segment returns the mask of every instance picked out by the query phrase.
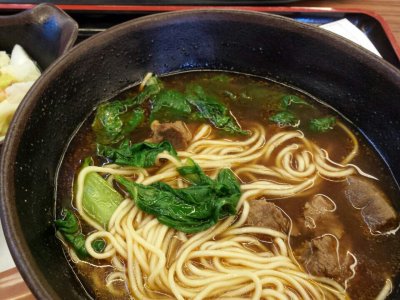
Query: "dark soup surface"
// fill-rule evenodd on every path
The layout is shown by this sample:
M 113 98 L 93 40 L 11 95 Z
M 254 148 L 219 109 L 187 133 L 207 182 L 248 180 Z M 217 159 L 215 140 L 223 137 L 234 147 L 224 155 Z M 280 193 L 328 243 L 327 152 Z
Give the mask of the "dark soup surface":
M 358 131 L 334 110 L 306 93 L 266 79 L 242 74 L 208 71 L 198 71 L 159 77 L 148 73 L 140 84 L 99 105 L 73 136 L 60 165 L 57 187 L 56 219 L 57 236 L 64 246 L 67 259 L 89 294 L 98 299 L 383 299 L 390 297 L 400 266 L 399 220 L 397 212 L 398 186 L 384 162 Z

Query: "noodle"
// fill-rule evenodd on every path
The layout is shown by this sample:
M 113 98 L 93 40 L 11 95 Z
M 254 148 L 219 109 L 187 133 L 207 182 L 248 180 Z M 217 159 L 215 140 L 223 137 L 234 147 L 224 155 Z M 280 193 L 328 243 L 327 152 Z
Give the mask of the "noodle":
M 84 167 L 77 178 L 76 208 L 83 219 L 97 230 L 86 239 L 86 247 L 90 255 L 97 259 L 112 261 L 115 271 L 107 277 L 107 286 L 112 287 L 114 282 L 123 280 L 127 282 L 133 297 L 140 299 L 187 298 L 199 300 L 217 297 L 221 299 L 301 299 L 344 299 L 347 293 L 338 283 L 326 278 L 313 276 L 304 272 L 294 258 L 287 235 L 272 229 L 245 225 L 249 212 L 249 201 L 260 196 L 285 197 L 311 189 L 322 179 L 338 180 L 357 172 L 364 175 L 360 169 L 348 164 L 358 150 L 357 140 L 352 138 L 355 147 L 340 165 L 331 161 L 326 152 L 305 138 L 301 131 L 287 131 L 278 133 L 268 138 L 265 129 L 258 124 L 253 127 L 251 136 L 241 142 L 214 138 L 214 133 L 209 125 L 202 125 L 194 135 L 192 142 L 186 150 L 178 152 L 179 160 L 167 153 L 160 153 L 157 158 L 157 165 L 163 165 L 156 173 L 149 175 L 143 168 L 125 168 L 115 165 L 107 165 L 103 167 Z M 131 199 L 125 199 L 113 214 L 106 230 L 85 214 L 82 204 L 83 186 L 86 175 L 92 171 L 110 175 L 108 183 L 112 184 L 114 174 L 126 176 L 145 186 L 161 180 L 181 188 L 188 184 L 179 177 L 176 167 L 182 166 L 187 158 L 193 159 L 206 172 L 214 174 L 223 167 L 230 167 L 243 183 L 241 187 L 243 193 L 236 208 L 241 212 L 238 218 L 231 216 L 205 231 L 190 236 L 159 223 L 157 219 L 139 210 Z M 92 241 L 99 238 L 106 240 L 108 245 L 103 253 L 97 253 L 92 246 Z M 272 242 L 267 246 L 261 243 L 253 235 L 261 235 Z M 351 135 L 344 125 L 340 123 L 344 131 Z M 386 285 L 381 294 L 388 293 Z
M 376 298 L 376 300 L 381 300 L 386 299 L 387 296 L 391 293 L 393 289 L 393 285 L 390 279 L 386 279 L 385 281 L 385 285 L 384 286 Z

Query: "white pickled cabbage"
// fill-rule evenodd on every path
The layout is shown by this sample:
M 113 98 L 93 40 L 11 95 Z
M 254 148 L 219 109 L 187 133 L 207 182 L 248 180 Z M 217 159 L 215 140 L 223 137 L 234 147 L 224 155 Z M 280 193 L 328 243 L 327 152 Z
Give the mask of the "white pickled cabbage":
M 10 58 L 5 51 L 0 51 L 0 68 L 4 66 L 9 64 L 10 62 Z
M 11 58 L 9 64 L 4 66 L 0 68 L 0 72 L 3 74 L 7 74 L 13 77 L 17 82 L 32 81 L 37 79 L 40 75 L 40 71 L 34 62 L 30 58 L 21 46 L 15 45 L 13 49 L 11 54 Z
M 18 103 L 11 103 L 7 101 L 4 101 L 0 103 L 0 141 L 4 139 L 6 133 L 13 116 L 18 106 Z
M 27 82 L 20 82 L 12 84 L 12 85 L 5 89 L 5 93 L 8 95 L 6 99 L 2 102 L 0 104 L 4 102 L 15 103 L 19 104 L 27 93 L 31 87 L 33 85 L 34 81 L 29 81 Z M 0 110 L 0 115 L 1 113 L 1 108 Z
M 20 103 L 34 82 L 40 75 L 40 71 L 35 63 L 29 57 L 22 47 L 16 44 L 13 49 L 10 58 L 4 51 L 0 51 L 0 141 L 3 140 L 13 116 Z

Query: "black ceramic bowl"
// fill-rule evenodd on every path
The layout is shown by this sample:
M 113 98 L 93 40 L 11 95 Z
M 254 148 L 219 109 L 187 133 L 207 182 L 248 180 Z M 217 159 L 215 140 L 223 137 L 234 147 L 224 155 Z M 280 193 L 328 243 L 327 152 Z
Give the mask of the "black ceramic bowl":
M 36 61 L 42 71 L 46 69 L 50 64 L 72 47 L 77 37 L 78 31 L 78 26 L 76 22 L 64 12 L 53 5 L 41 4 L 29 10 L 14 15 L 4 16 L 0 16 L 0 50 L 10 53 L 15 44 L 20 44 L 33 60 Z M 0 151 L 3 144 L 0 140 Z
M 325 31 L 277 16 L 239 11 L 187 11 L 153 15 L 122 24 L 95 36 L 80 44 L 47 70 L 30 91 L 12 123 L 1 161 L 1 215 L 5 232 L 13 256 L 20 271 L 35 295 L 40 299 L 76 299 L 89 298 L 71 270 L 63 254 L 61 245 L 55 238 L 53 225 L 57 167 L 70 138 L 76 128 L 99 101 L 111 98 L 128 85 L 139 81 L 146 72 L 153 71 L 158 74 L 195 69 L 213 69 L 235 71 L 263 76 L 298 87 L 327 102 L 355 123 L 370 139 L 390 166 L 396 179 L 400 180 L 400 103 L 400 72 L 383 60 L 353 44 Z M 400 296 L 397 282 L 392 297 L 397 300 Z

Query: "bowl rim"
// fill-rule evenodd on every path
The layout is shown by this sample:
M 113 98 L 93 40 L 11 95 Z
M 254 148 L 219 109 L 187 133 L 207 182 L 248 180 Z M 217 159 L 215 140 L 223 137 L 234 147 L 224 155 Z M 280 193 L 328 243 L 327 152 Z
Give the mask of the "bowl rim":
M 37 266 L 34 259 L 30 252 L 19 222 L 15 206 L 14 183 L 14 164 L 9 162 L 14 162 L 22 134 L 33 108 L 39 100 L 42 93 L 53 77 L 62 73 L 69 64 L 77 59 L 83 54 L 105 44 L 130 30 L 153 28 L 163 23 L 184 21 L 188 18 L 196 18 L 196 21 L 208 19 L 216 20 L 217 17 L 223 17 L 223 21 L 234 20 L 244 21 L 251 24 L 264 24 L 283 27 L 294 30 L 301 30 L 304 35 L 319 39 L 324 42 L 338 48 L 342 48 L 348 55 L 356 57 L 361 62 L 374 67 L 377 72 L 386 73 L 386 77 L 394 81 L 400 86 L 400 71 L 388 62 L 358 45 L 335 34 L 311 25 L 301 23 L 285 17 L 267 13 L 233 9 L 218 9 L 194 9 L 160 13 L 146 16 L 131 20 L 112 27 L 89 38 L 76 46 L 50 66 L 35 83 L 26 96 L 24 101 L 18 108 L 14 118 L 10 125 L 1 157 L 0 166 L 0 184 L 1 188 L 0 199 L 0 215 L 7 242 L 14 260 L 23 278 L 35 296 L 39 299 L 59 299 L 60 297 L 51 286 Z M 19 238 L 14 239 L 15 235 Z

